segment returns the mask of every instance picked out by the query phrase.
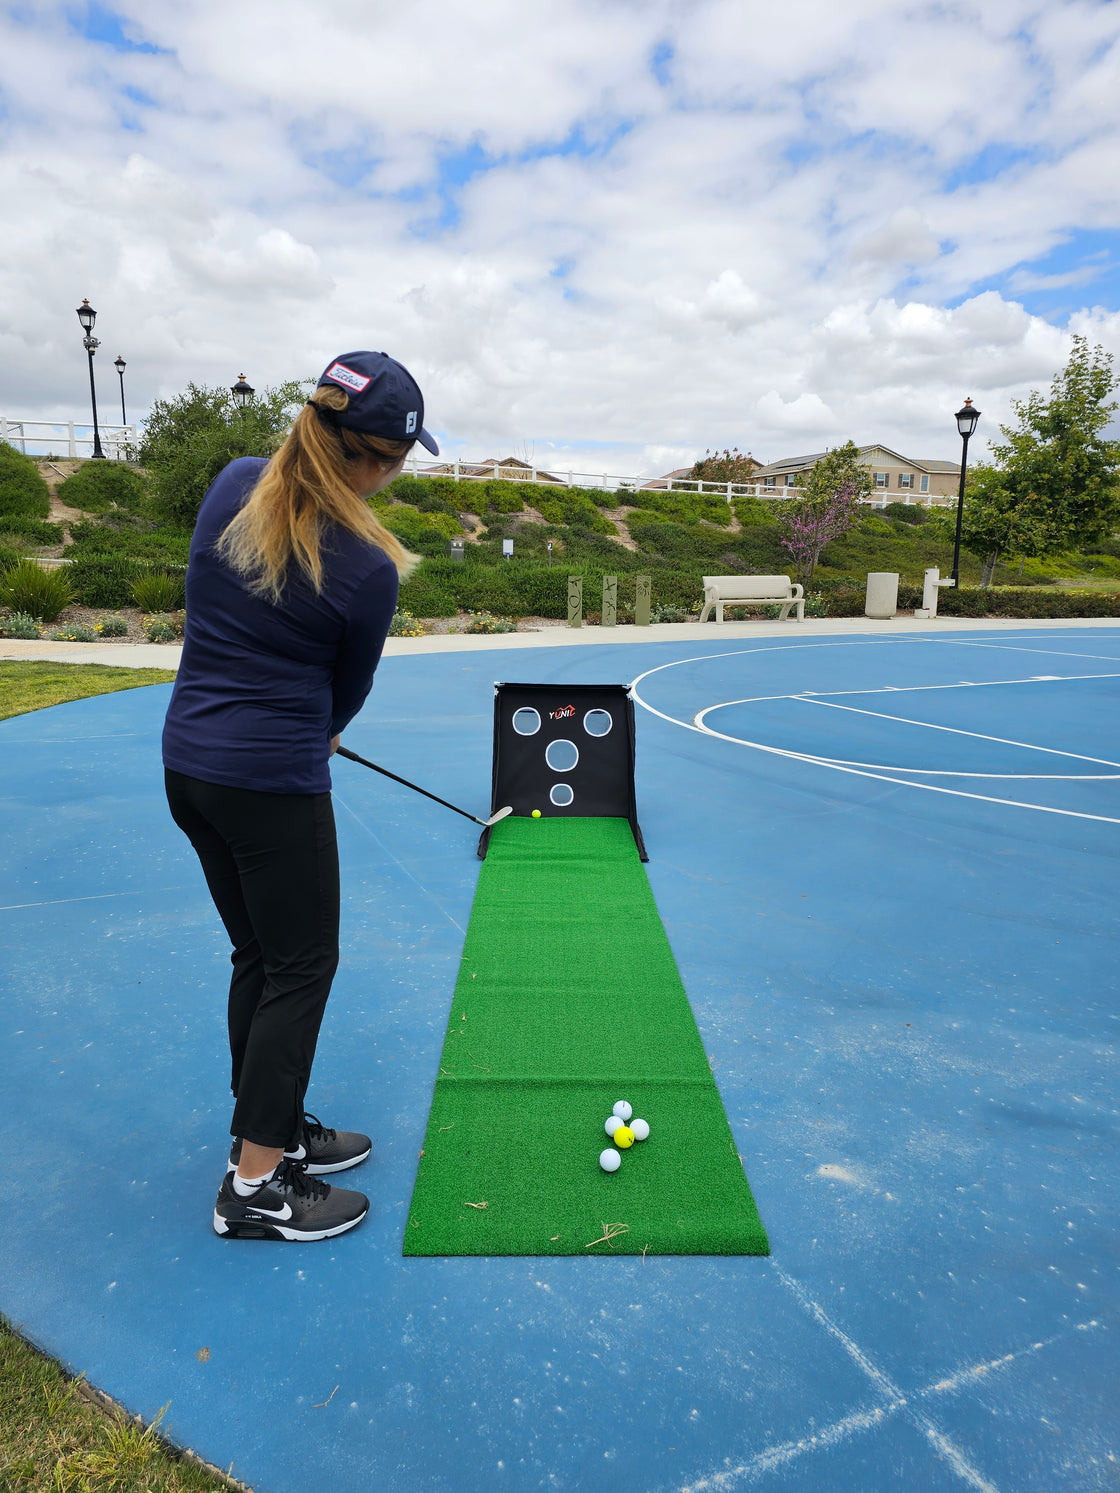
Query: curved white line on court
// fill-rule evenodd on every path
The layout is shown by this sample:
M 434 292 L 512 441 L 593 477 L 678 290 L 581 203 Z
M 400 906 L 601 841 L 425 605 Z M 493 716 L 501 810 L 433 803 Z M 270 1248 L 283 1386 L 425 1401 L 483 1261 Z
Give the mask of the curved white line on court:
M 693 662 L 705 662 L 713 658 L 725 658 L 760 652 L 787 651 L 792 648 L 835 646 L 827 644 L 804 643 L 781 646 L 777 649 L 754 648 L 719 654 L 708 654 L 670 662 L 643 672 L 631 682 L 629 692 L 634 700 L 650 713 L 680 728 L 780 757 L 913 789 L 1081 819 L 1099 822 L 1120 824 L 1120 818 L 1090 814 L 1024 802 L 1010 800 L 896 778 L 876 772 L 844 766 L 804 754 L 734 737 L 673 717 L 651 705 L 638 694 L 637 685 L 647 678 L 661 671 Z
M 929 776 L 941 776 L 995 780 L 1054 781 L 1111 781 L 1120 778 L 1120 774 L 1022 774 L 941 770 L 886 764 L 877 764 L 828 757 L 820 754 L 804 753 L 805 757 L 824 765 L 872 769 L 879 771 L 913 773 Z M 964 730 L 836 704 L 832 701 L 799 695 L 787 695 L 767 698 L 797 700 L 806 703 L 827 706 L 930 729 L 941 730 L 994 742 L 1119 768 L 1119 763 Z M 694 724 L 703 731 L 710 732 L 705 719 L 713 711 L 756 702 L 755 698 L 713 704 L 692 717 Z

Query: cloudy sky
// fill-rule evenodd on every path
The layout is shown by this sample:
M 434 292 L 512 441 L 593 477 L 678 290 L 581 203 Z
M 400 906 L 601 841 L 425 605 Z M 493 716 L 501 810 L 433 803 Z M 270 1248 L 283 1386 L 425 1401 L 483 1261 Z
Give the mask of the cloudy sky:
M 0 414 L 83 418 L 89 391 L 75 307 L 86 296 L 99 312 L 99 392 L 112 415 L 118 351 L 126 360 L 130 416 L 192 381 L 228 385 L 243 371 L 256 387 L 314 374 L 343 349 L 382 347 L 411 367 L 427 395 L 428 424 L 451 454 L 529 456 L 541 465 L 628 474 L 660 472 L 732 443 L 770 460 L 844 441 L 880 440 L 910 455 L 952 458 L 960 451 L 951 412 L 971 394 L 990 433 L 1018 395 L 1049 381 L 1078 330 L 1120 354 L 1120 2 L 979 0 L 967 5 L 871 0 L 473 0 L 355 0 L 329 6 L 298 0 L 122 0 L 107 4 L 0 4 Z

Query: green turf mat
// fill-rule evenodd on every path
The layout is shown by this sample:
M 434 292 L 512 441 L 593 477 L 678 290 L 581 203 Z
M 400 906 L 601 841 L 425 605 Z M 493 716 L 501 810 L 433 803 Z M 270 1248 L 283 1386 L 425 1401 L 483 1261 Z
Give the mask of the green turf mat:
M 479 880 L 404 1238 L 404 1255 L 767 1254 L 768 1245 L 685 992 L 628 824 L 624 819 L 510 818 L 495 827 Z M 617 1173 L 603 1173 L 597 1157 L 610 1143 L 603 1124 L 618 1099 L 627 1099 L 651 1127 L 650 1138 L 624 1153 Z

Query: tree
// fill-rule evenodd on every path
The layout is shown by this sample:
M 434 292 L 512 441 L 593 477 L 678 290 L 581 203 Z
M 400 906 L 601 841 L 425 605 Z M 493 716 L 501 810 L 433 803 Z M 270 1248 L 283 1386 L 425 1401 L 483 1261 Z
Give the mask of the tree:
M 1120 441 L 1108 439 L 1103 433 L 1118 405 L 1110 397 L 1120 384 L 1112 368 L 1112 355 L 1077 335 L 1066 367 L 1054 376 L 1048 400 L 1037 390 L 1012 406 L 1019 424 L 999 427 L 1005 441 L 992 447 L 995 467 L 974 469 L 981 474 L 968 483 L 962 532 L 970 530 L 969 547 L 987 556 L 986 573 L 989 577 L 1000 554 L 1008 550 L 1026 555 L 1052 554 L 1076 542 L 1089 542 L 1110 533 L 1120 519 Z
M 851 439 L 844 445 L 829 451 L 815 463 L 806 480 L 804 498 L 782 505 L 778 523 L 785 534 L 781 542 L 796 561 L 799 579 L 808 593 L 822 551 L 830 541 L 843 536 L 858 522 L 861 502 L 874 490 L 870 471 L 860 462 L 858 449 Z
M 962 521 L 962 544 L 985 561 L 981 585 L 989 586 L 1000 555 L 1009 553 L 1027 557 L 1037 557 L 1052 552 L 1054 547 L 1051 526 L 1041 503 L 1032 493 L 1017 499 L 1008 486 L 1005 473 L 990 464 L 979 463 L 969 470 Z
M 752 455 L 740 453 L 737 446 L 730 450 L 724 449 L 723 453 L 706 450 L 704 457 L 697 461 L 689 471 L 689 479 L 712 483 L 723 483 L 748 484 L 755 480 L 754 475 L 760 464 Z
M 861 462 L 859 449 L 850 438 L 844 445 L 828 451 L 813 465 L 805 484 L 805 501 L 827 506 L 842 488 L 852 488 L 859 502 L 871 496 L 874 488 L 870 469 Z
M 798 578 L 808 593 L 821 552 L 829 542 L 846 534 L 858 520 L 860 495 L 853 479 L 845 478 L 832 492 L 821 492 L 818 496 L 787 504 L 779 517 L 779 524 L 785 534 L 780 543 L 790 552 L 797 566 Z
M 193 526 L 205 491 L 226 464 L 239 456 L 269 456 L 278 448 L 306 395 L 306 384 L 291 380 L 256 396 L 246 408 L 239 408 L 229 390 L 189 384 L 184 393 L 170 400 L 156 400 L 147 419 L 139 460 L 152 474 L 154 505 L 164 518 L 187 527 Z

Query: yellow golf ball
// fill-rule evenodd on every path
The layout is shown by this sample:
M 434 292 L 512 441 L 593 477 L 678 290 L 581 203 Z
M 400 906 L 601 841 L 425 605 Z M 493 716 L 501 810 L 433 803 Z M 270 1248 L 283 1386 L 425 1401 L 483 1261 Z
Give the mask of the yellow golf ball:
M 541 811 L 538 809 L 533 809 L 531 817 L 538 820 L 541 816 Z
M 615 1146 L 621 1149 L 626 1149 L 632 1146 L 635 1139 L 634 1133 L 627 1125 L 620 1125 L 614 1132 L 613 1139 Z

